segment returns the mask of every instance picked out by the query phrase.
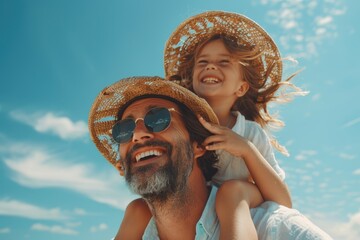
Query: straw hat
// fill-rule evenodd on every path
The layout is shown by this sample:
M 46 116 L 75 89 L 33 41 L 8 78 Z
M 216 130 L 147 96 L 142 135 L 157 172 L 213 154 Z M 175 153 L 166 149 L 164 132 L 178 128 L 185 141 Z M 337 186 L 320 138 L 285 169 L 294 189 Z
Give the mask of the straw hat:
M 168 79 L 172 76 L 177 74 L 178 69 L 185 56 L 193 52 L 197 44 L 216 34 L 221 34 L 229 36 L 236 39 L 239 45 L 253 46 L 257 46 L 262 53 L 258 61 L 262 64 L 259 64 L 259 70 L 263 76 L 265 75 L 266 67 L 272 63 L 277 61 L 269 77 L 273 81 L 277 82 L 281 81 L 282 71 L 282 64 L 280 60 L 280 55 L 279 50 L 274 42 L 264 29 L 252 20 L 240 14 L 220 11 L 208 11 L 189 18 L 179 25 L 169 38 L 165 46 L 164 58 L 165 78 Z
M 190 91 L 170 81 L 166 81 L 162 78 L 158 77 L 130 77 L 118 81 L 102 90 L 95 100 L 90 111 L 88 123 L 91 137 L 97 148 L 110 163 L 115 166 L 116 162 L 120 159 L 119 154 L 119 144 L 112 138 L 111 133 L 112 127 L 118 119 L 118 115 L 122 113 L 130 104 L 139 99 L 155 97 L 178 101 L 186 106 L 193 112 L 200 115 L 205 119 L 210 122 L 218 124 L 218 120 L 212 109 L 204 99 L 200 98 Z

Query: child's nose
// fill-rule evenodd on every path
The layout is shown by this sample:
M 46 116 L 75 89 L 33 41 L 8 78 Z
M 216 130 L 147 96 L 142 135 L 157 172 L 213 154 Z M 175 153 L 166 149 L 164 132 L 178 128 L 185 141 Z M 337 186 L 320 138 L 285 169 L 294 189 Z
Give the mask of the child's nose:
M 215 64 L 211 63 L 208 63 L 205 69 L 208 70 L 213 70 L 217 69 Z

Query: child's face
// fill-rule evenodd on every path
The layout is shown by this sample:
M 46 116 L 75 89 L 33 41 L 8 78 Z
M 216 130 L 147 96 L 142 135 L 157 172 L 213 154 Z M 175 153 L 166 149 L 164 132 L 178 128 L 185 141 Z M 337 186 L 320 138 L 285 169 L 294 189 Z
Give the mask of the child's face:
M 203 46 L 203 47 L 199 52 L 195 59 L 195 63 L 193 73 L 193 88 L 195 93 L 209 101 L 210 100 L 214 100 L 226 97 L 230 97 L 234 99 L 234 101 L 239 97 L 245 94 L 248 85 L 242 78 L 241 66 L 232 56 L 232 55 L 226 48 L 222 40 L 218 39 L 210 42 Z

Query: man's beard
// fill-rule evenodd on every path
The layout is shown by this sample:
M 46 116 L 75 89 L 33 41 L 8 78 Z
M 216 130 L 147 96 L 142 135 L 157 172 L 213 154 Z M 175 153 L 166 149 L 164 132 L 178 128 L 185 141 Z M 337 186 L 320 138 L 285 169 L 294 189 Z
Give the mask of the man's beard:
M 127 166 L 125 173 L 125 178 L 131 190 L 135 193 L 150 201 L 156 201 L 163 202 L 171 196 L 175 194 L 179 194 L 186 189 L 186 184 L 193 167 L 193 151 L 192 146 L 189 142 L 181 141 L 177 143 L 175 149 L 169 143 L 160 141 L 150 141 L 143 145 L 135 145 L 132 151 L 126 156 Z M 166 149 L 168 161 L 164 166 L 159 167 L 156 163 L 137 168 L 133 173 L 131 170 L 131 152 L 143 146 L 158 146 L 165 147 Z

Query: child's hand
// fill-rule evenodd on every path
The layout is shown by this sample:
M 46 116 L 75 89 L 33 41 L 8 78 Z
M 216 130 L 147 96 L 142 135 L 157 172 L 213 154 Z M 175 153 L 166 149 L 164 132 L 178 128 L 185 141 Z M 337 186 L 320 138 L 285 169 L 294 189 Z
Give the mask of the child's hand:
M 211 136 L 205 139 L 203 143 L 204 147 L 208 150 L 218 150 L 222 149 L 238 157 L 244 157 L 245 152 L 249 147 L 249 141 L 241 136 L 237 134 L 229 128 L 213 124 L 208 122 L 199 115 L 199 120 L 202 125 L 214 135 Z

